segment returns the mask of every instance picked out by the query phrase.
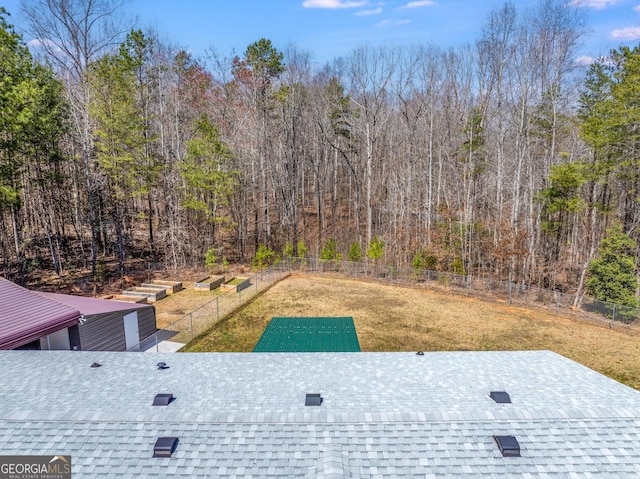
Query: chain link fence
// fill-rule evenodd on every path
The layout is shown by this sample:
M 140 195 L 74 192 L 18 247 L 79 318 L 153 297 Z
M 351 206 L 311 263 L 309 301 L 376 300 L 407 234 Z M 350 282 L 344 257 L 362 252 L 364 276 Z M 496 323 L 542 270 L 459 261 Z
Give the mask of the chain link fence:
M 222 293 L 207 303 L 188 313 L 128 350 L 131 351 L 159 351 L 162 341 L 168 341 L 185 344 L 191 341 L 195 337 L 209 329 L 223 318 L 272 285 L 289 275 L 289 269 L 287 264 L 281 263 L 265 270 L 251 275 L 242 275 L 250 278 L 250 286 L 242 291 Z
M 294 272 L 318 275 L 330 275 L 335 274 L 356 279 L 372 280 L 407 286 L 420 287 L 445 292 L 455 292 L 494 301 L 501 301 L 515 305 L 542 307 L 560 313 L 583 313 L 587 318 L 619 325 L 640 326 L 640 309 L 597 300 L 584 295 L 575 307 L 576 295 L 511 282 L 451 273 L 369 263 L 338 260 L 323 260 L 316 258 L 288 258 L 254 275 L 248 275 L 252 284 L 245 290 L 220 294 L 216 298 L 185 315 L 129 350 L 159 350 L 159 344 L 163 341 L 171 341 L 185 344 L 214 325 L 226 316 L 269 287 Z
M 597 300 L 586 296 L 580 297 L 576 306 L 576 294 L 567 293 L 511 282 L 451 273 L 402 267 L 398 267 L 369 263 L 334 260 L 323 260 L 316 258 L 290 258 L 286 260 L 289 270 L 313 274 L 338 274 L 358 279 L 368 279 L 401 285 L 416 286 L 443 291 L 452 291 L 494 301 L 504 301 L 509 304 L 542 307 L 560 313 L 580 313 L 593 320 L 627 325 L 640 326 L 640 309 Z

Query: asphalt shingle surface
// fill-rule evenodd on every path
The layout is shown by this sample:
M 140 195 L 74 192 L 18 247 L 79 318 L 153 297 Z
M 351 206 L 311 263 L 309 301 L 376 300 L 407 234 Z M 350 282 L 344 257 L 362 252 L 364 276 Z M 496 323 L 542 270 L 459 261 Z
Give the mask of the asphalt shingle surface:
M 515 478 L 640 477 L 640 393 L 551 352 L 516 352 L 406 353 L 343 353 L 179 354 L 80 352 L 0 351 L 0 369 L 3 373 L 0 415 L 0 447 L 4 454 L 71 454 L 76 477 L 279 478 L 396 478 L 476 477 Z M 492 435 L 515 435 L 521 447 L 522 458 L 502 458 Z M 172 458 L 153 458 L 153 445 L 159 436 L 177 436 L 181 440 Z M 497 404 L 489 398 L 489 391 L 507 390 L 513 404 Z M 155 394 L 172 393 L 177 399 L 166 407 L 151 406 Z M 305 393 L 321 393 L 324 399 L 321 407 L 304 407 Z M 170 369 L 157 370 L 158 361 L 166 361 Z M 101 368 L 89 368 L 94 361 L 102 364 Z

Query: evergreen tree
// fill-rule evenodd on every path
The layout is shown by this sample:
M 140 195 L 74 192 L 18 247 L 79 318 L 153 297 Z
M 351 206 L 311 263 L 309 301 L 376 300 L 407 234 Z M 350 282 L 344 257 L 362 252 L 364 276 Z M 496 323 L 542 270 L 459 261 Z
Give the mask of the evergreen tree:
M 306 258 L 307 253 L 308 249 L 304 241 L 305 240 L 300 240 L 297 245 L 297 249 L 298 257 L 302 258 Z
M 363 256 L 363 252 L 359 242 L 353 242 L 350 247 L 347 257 L 349 261 L 355 262 L 359 262 L 362 260 Z
M 253 261 L 253 266 L 259 269 L 263 269 L 273 263 L 275 258 L 275 252 L 269 247 L 263 244 L 260 244 L 255 254 Z
M 598 173 L 603 184 L 608 184 L 615 180 L 621 185 L 620 208 L 623 226 L 627 229 L 638 221 L 637 198 L 640 192 L 640 162 L 636 153 L 640 147 L 640 138 L 637 133 L 640 126 L 640 91 L 637 86 L 640 81 L 640 45 L 633 48 L 625 47 L 611 51 L 609 57 L 603 58 L 591 66 L 585 82 L 585 90 L 581 96 L 582 137 L 593 149 L 596 161 L 592 169 Z
M 217 126 L 213 124 L 206 114 L 202 114 L 196 121 L 194 127 L 194 138 L 187 142 L 187 154 L 180 166 L 180 172 L 185 184 L 185 198 L 183 202 L 183 207 L 203 215 L 207 223 L 212 224 L 220 219 L 219 206 L 227 204 L 228 196 L 234 191 L 237 173 L 230 168 L 233 156 L 226 145 L 221 141 Z
M 109 194 L 110 212 L 115 227 L 120 274 L 124 274 L 125 244 L 125 228 L 128 213 L 127 202 L 132 196 L 140 194 L 140 162 L 144 155 L 144 119 L 136 102 L 136 88 L 135 63 L 121 50 L 118 54 L 105 56 L 90 65 L 90 79 L 93 95 L 89 111 L 96 125 L 94 132 L 98 162 L 107 179 L 106 188 Z
M 342 257 L 340 253 L 338 253 L 336 240 L 334 238 L 330 238 L 323 246 L 320 251 L 320 259 L 325 261 L 336 260 L 341 260 Z
M 541 226 L 549 238 L 551 247 L 547 248 L 546 255 L 553 261 L 559 260 L 562 245 L 567 243 L 573 216 L 580 213 L 585 206 L 581 196 L 581 187 L 586 182 L 585 166 L 577 161 L 559 165 L 552 166 L 549 178 L 550 185 L 539 193 L 538 199 L 542 204 L 542 217 Z
M 374 236 L 371 241 L 368 248 L 366 253 L 368 257 L 372 259 L 373 261 L 377 261 L 383 257 L 385 252 L 385 242 L 381 239 L 376 236 Z
M 636 306 L 638 302 L 635 295 L 638 284 L 636 277 L 636 266 L 633 253 L 636 247 L 635 241 L 623 232 L 619 224 L 607 230 L 607 235 L 601 242 L 599 250 L 599 257 L 592 260 L 589 266 L 590 277 L 587 283 L 587 291 L 599 300 L 611 302 L 627 306 Z
M 36 171 L 41 172 L 45 164 L 59 160 L 61 156 L 57 145 L 64 129 L 64 106 L 61 95 L 62 88 L 50 68 L 37 63 L 31 56 L 21 37 L 6 20 L 8 14 L 4 8 L 0 7 L 0 210 L 9 211 L 13 230 L 15 251 L 19 269 L 19 281 L 22 280 L 24 261 L 24 248 L 22 236 L 23 175 L 32 165 Z M 41 187 L 45 188 L 45 178 L 38 178 Z M 57 260 L 53 258 L 58 270 Z

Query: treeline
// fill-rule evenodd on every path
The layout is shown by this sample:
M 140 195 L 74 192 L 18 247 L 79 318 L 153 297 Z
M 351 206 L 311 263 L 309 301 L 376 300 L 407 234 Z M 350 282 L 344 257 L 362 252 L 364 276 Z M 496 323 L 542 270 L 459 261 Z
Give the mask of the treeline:
M 116 0 L 25 0 L 23 7 L 31 37 L 41 39 L 38 50 L 44 62 L 34 60 L 2 14 L 2 67 L 21 71 L 15 85 L 2 84 L 0 170 L 0 237 L 5 275 L 22 276 L 27 269 L 50 265 L 60 274 L 70 268 L 88 267 L 95 273 L 104 258 L 116 258 L 122 272 L 129 257 L 157 258 L 172 267 L 204 262 L 205 256 L 248 262 L 261 246 L 296 256 L 299 245 L 315 256 L 329 244 L 339 255 L 384 244 L 384 262 L 506 279 L 546 287 L 583 291 L 589 277 L 589 267 L 608 228 L 620 223 L 622 233 L 637 240 L 640 220 L 638 150 L 640 118 L 640 50 L 623 49 L 592 65 L 586 78 L 575 62 L 577 49 L 586 29 L 580 9 L 560 0 L 542 0 L 530 10 L 518 11 L 510 2 L 489 15 L 475 44 L 448 50 L 432 44 L 396 47 L 360 47 L 322 67 L 313 64 L 311 54 L 290 45 L 281 50 L 264 38 L 248 46 L 241 55 L 226 57 L 213 49 L 206 58 L 195 58 L 187 51 L 162 42 L 153 33 L 121 27 Z

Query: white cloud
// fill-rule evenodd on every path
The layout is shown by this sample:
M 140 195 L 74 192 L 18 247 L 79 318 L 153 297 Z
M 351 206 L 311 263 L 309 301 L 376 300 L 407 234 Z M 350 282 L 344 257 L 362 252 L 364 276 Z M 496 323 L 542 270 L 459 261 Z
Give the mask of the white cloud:
M 50 52 L 54 52 L 59 55 L 63 56 L 67 56 L 65 52 L 61 48 L 57 46 L 55 42 L 49 39 L 32 39 L 25 43 L 26 45 L 34 55 L 40 55 L 46 51 Z
M 611 32 L 611 38 L 619 40 L 627 40 L 632 41 L 640 39 L 640 27 L 627 27 L 620 29 L 616 29 Z
M 308 8 L 341 9 L 342 8 L 357 8 L 366 6 L 368 3 L 368 1 L 352 0 L 305 0 L 302 4 L 303 7 Z
M 638 12 L 640 12 L 640 5 L 635 5 L 637 6 L 633 7 L 633 11 L 634 10 Z
M 40 48 L 49 47 L 55 46 L 55 43 L 50 40 L 46 39 L 32 39 L 27 42 L 27 47 L 36 49 Z
M 620 0 L 572 0 L 569 4 L 573 6 L 584 7 L 599 9 L 603 9 L 618 2 Z
M 379 8 L 368 10 L 363 10 L 355 13 L 356 16 L 360 16 L 375 15 L 382 13 L 382 7 L 377 7 Z
M 432 6 L 436 4 L 436 2 L 432 0 L 416 0 L 408 3 L 401 8 L 408 9 L 423 7 Z
M 594 63 L 596 59 L 590 56 L 580 56 L 574 60 L 574 64 L 580 67 L 587 67 Z
M 411 20 L 393 20 L 385 19 L 387 20 L 383 20 L 376 24 L 377 27 L 395 26 L 399 26 L 409 24 Z

